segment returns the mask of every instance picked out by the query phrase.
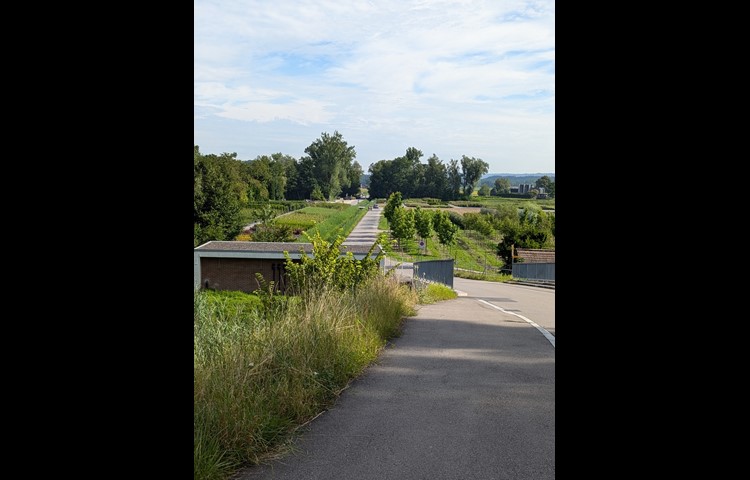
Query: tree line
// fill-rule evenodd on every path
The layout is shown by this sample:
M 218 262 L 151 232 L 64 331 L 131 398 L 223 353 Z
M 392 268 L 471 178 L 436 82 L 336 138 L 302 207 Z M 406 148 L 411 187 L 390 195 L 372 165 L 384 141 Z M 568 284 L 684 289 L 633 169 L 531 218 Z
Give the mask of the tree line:
M 237 153 L 202 154 L 198 146 L 194 144 L 194 242 L 196 246 L 208 240 L 232 240 L 242 230 L 241 210 L 252 202 L 275 200 L 331 200 L 340 195 L 354 195 L 359 193 L 362 168 L 356 160 L 356 149 L 348 144 L 336 130 L 332 135 L 324 132 L 305 149 L 306 155 L 299 159 L 280 153 L 259 156 L 252 160 L 237 160 Z M 404 155 L 390 160 L 381 160 L 369 166 L 370 178 L 369 193 L 371 198 L 386 198 L 398 191 L 404 198 L 429 197 L 445 200 L 468 199 L 484 174 L 488 173 L 489 165 L 481 159 L 462 155 L 461 159 L 451 159 L 446 165 L 434 153 L 424 165 L 420 160 L 424 154 L 416 148 L 408 147 Z M 549 178 L 544 177 L 537 186 L 554 187 Z M 505 191 L 506 181 L 498 181 L 494 192 Z M 488 194 L 485 188 L 481 193 Z
M 339 132 L 335 131 L 333 136 L 325 132 L 305 149 L 306 155 L 298 159 L 279 153 L 259 156 L 249 161 L 237 160 L 237 153 L 202 154 L 198 146 L 194 144 L 194 246 L 209 240 L 231 240 L 242 230 L 240 210 L 252 202 L 271 200 L 331 200 L 340 195 L 353 195 L 359 193 L 362 168 L 355 159 L 356 153 L 354 146 L 348 145 Z
M 482 176 L 488 172 L 490 166 L 481 159 L 462 155 L 462 159 L 451 159 L 446 165 L 434 154 L 428 158 L 426 164 L 419 162 L 424 153 L 413 147 L 409 147 L 404 155 L 390 160 L 381 160 L 372 164 L 369 168 L 370 176 L 369 197 L 388 198 L 393 192 L 400 192 L 404 198 L 425 197 L 438 198 L 445 200 L 468 199 Z

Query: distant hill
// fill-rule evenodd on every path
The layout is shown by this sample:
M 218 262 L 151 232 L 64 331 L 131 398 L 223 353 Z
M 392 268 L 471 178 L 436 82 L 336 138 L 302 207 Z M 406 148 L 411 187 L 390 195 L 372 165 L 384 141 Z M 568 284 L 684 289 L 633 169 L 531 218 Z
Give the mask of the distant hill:
M 368 186 L 369 188 L 370 180 L 370 174 L 362 174 L 360 178 L 360 184 L 363 185 Z
M 480 179 L 479 186 L 486 184 L 490 187 L 493 187 L 496 179 L 501 178 L 507 178 L 513 187 L 521 184 L 534 184 L 537 180 L 543 176 L 548 176 L 553 181 L 555 181 L 555 173 L 530 173 L 522 174 L 500 173 L 491 173 L 486 175 L 485 175 Z

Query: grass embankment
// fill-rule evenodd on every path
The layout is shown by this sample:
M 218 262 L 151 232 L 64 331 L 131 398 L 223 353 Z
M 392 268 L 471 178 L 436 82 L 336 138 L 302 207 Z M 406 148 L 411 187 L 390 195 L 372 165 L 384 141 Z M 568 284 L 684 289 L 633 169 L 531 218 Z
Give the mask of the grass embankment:
M 389 338 L 399 333 L 403 318 L 414 314 L 419 294 L 396 282 L 396 278 L 379 275 L 355 291 L 325 291 L 305 297 L 257 296 L 240 293 L 198 292 L 194 300 L 194 479 L 225 479 L 244 464 L 252 464 L 277 451 L 298 427 L 313 418 L 331 404 L 346 385 L 374 360 Z M 441 299 L 448 295 L 438 287 L 428 287 L 422 295 L 428 299 Z

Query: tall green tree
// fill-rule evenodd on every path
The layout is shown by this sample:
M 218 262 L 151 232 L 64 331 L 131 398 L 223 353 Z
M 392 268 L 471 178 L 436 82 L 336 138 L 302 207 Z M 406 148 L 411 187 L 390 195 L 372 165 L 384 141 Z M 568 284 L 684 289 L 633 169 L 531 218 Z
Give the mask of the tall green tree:
M 463 193 L 466 198 L 470 197 L 476 184 L 481 178 L 485 174 L 489 171 L 489 166 L 487 163 L 480 159 L 463 155 L 461 161 L 461 174 Z
M 448 193 L 449 191 L 448 199 L 456 199 L 460 198 L 460 191 L 462 183 L 462 177 L 460 169 L 459 170 L 458 160 L 454 159 L 451 159 L 447 168 L 447 173 Z
M 241 180 L 240 163 L 236 158 L 236 153 L 224 153 L 218 156 L 213 154 L 205 155 L 201 154 L 198 145 L 194 145 L 194 247 L 210 240 L 232 240 L 242 229 L 240 210 L 247 201 L 247 184 Z
M 398 191 L 394 183 L 393 164 L 393 160 L 380 160 L 370 165 L 368 170 L 370 174 L 370 184 L 368 188 L 370 198 L 388 198 L 393 192 Z
M 385 205 L 383 212 L 384 217 L 392 224 L 393 218 L 393 214 L 394 210 L 403 206 L 402 196 L 401 192 L 393 192 L 389 197 Z
M 297 164 L 296 173 L 296 190 L 287 190 L 287 199 L 294 199 L 299 200 L 308 199 L 312 199 L 312 195 L 316 188 L 322 197 L 322 191 L 315 176 L 313 159 L 308 156 L 303 156 Z
M 545 193 L 547 193 L 550 198 L 554 198 L 555 192 L 555 183 L 550 177 L 545 175 L 540 178 L 534 183 L 537 188 L 544 188 Z
M 448 182 L 446 166 L 442 162 L 434 153 L 428 160 L 424 171 L 425 184 L 423 196 L 433 198 L 446 199 Z
M 312 161 L 314 176 L 323 194 L 327 199 L 332 200 L 342 191 L 342 185 L 349 182 L 347 174 L 356 155 L 355 146 L 349 146 L 340 133 L 336 130 L 333 135 L 323 132 L 320 137 L 304 150 Z
M 392 234 L 399 241 L 399 247 L 402 247 L 404 241 L 413 239 L 413 238 L 416 233 L 414 211 L 401 206 L 394 209 L 392 216 L 392 221 L 390 221 L 390 226 Z
M 348 168 L 346 178 L 346 183 L 342 187 L 342 195 L 357 195 L 360 190 L 360 180 L 364 171 L 361 166 L 357 161 L 353 161 Z
M 504 177 L 496 179 L 494 183 L 494 191 L 493 195 L 506 194 L 510 193 L 511 184 L 509 179 Z
M 241 162 L 240 167 L 241 177 L 247 186 L 247 196 L 249 201 L 264 201 L 269 199 L 269 184 L 272 176 L 270 158 L 266 156 L 259 156 L 255 158 L 257 159 Z
M 446 212 L 442 211 L 436 211 L 433 218 L 433 223 L 434 229 L 438 237 L 439 242 L 444 245 L 451 245 L 455 242 L 455 238 L 459 229 L 459 227 L 452 222 Z
M 432 234 L 432 213 L 428 210 L 424 210 L 419 207 L 415 207 L 413 211 L 414 211 L 414 221 L 416 230 L 420 237 L 424 239 L 430 238 Z
M 298 168 L 297 161 L 294 157 L 280 153 L 275 153 L 270 157 L 279 170 L 274 170 L 274 172 L 281 172 L 278 174 L 283 175 L 285 181 L 283 184 L 283 193 L 281 198 L 286 199 L 292 199 L 292 194 L 298 187 Z M 298 199 L 302 199 L 305 197 L 297 198 Z

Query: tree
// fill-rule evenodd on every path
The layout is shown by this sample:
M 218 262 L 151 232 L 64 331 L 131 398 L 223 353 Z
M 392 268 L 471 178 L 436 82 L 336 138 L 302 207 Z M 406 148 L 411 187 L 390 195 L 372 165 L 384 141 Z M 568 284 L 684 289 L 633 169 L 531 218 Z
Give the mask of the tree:
M 286 199 L 290 199 L 294 198 L 299 199 L 303 199 L 306 197 L 294 197 L 293 195 L 299 187 L 298 182 L 298 162 L 294 157 L 280 153 L 276 153 L 271 156 L 274 164 L 278 165 L 279 169 L 273 171 L 280 171 L 285 178 L 285 182 L 283 186 L 283 194 L 281 198 Z
M 313 160 L 308 156 L 302 156 L 299 161 L 295 163 L 295 174 L 293 177 L 293 183 L 289 182 L 286 193 L 286 199 L 302 200 L 311 198 L 313 190 L 318 183 L 315 177 Z
M 414 211 L 401 206 L 396 208 L 395 208 L 392 214 L 392 220 L 390 224 L 391 231 L 393 236 L 398 239 L 399 247 L 402 247 L 403 241 L 413 239 L 416 232 L 415 224 Z
M 461 177 L 464 197 L 469 198 L 471 195 L 477 182 L 481 179 L 482 175 L 486 174 L 489 170 L 489 166 L 487 163 L 480 159 L 463 155 L 461 161 Z
M 310 195 L 310 199 L 316 201 L 324 201 L 325 199 L 324 195 L 320 187 L 316 184 L 315 184 Z
M 422 196 L 434 198 L 445 199 L 448 181 L 447 176 L 447 171 L 446 167 L 438 157 L 434 153 L 429 159 L 424 172 L 425 184 Z
M 458 199 L 460 194 L 460 190 L 462 181 L 461 173 L 458 167 L 458 160 L 451 159 L 447 168 L 447 175 L 448 192 L 447 199 Z
M 325 198 L 332 200 L 342 191 L 342 185 L 349 183 L 347 175 L 353 159 L 357 156 L 353 146 L 348 146 L 339 132 L 335 131 L 332 136 L 325 132 L 309 146 L 305 150 L 312 162 L 312 172 Z
M 426 239 L 431 237 L 432 233 L 432 213 L 428 210 L 424 210 L 417 206 L 414 210 L 414 219 L 416 231 L 422 239 Z
M 489 196 L 490 194 L 490 189 L 487 185 L 483 185 L 479 188 L 478 195 L 481 196 Z
M 363 170 L 361 166 L 357 161 L 353 161 L 349 167 L 347 172 L 346 183 L 345 185 L 342 185 L 342 195 L 357 195 L 360 190 L 360 180 L 363 173 Z
M 451 221 L 447 213 L 443 211 L 438 211 L 434 214 L 433 221 L 434 228 L 438 238 L 439 242 L 444 245 L 451 245 L 455 242 L 455 238 L 458 231 L 460 228 Z
M 511 184 L 509 178 L 497 178 L 494 183 L 494 187 L 495 195 L 506 194 L 510 193 Z
M 393 192 L 389 197 L 384 208 L 383 212 L 383 216 L 391 223 L 393 220 L 393 213 L 396 208 L 400 208 L 403 205 L 401 192 Z
M 194 247 L 211 240 L 230 240 L 240 233 L 242 227 L 240 212 L 242 207 L 247 201 L 247 185 L 242 181 L 240 171 L 240 163 L 236 158 L 236 153 L 224 153 L 219 156 L 211 154 L 203 155 L 199 152 L 199 147 L 195 144 L 194 149 Z
M 491 216 L 486 214 L 474 213 L 467 213 L 463 215 L 465 227 L 466 230 L 471 230 L 479 232 L 486 236 L 490 236 L 495 232 L 491 224 L 488 220 Z
M 555 183 L 550 177 L 545 175 L 540 178 L 534 183 L 537 188 L 544 188 L 544 192 L 547 193 L 550 198 L 554 198 L 555 190 Z

